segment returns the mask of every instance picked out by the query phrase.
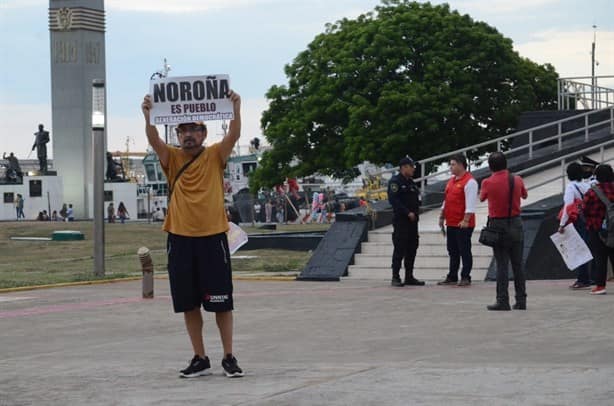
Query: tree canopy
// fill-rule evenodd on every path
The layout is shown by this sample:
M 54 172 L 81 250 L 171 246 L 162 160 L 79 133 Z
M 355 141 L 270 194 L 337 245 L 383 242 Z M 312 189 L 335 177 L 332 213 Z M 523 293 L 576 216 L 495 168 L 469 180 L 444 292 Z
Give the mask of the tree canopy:
M 512 131 L 522 111 L 552 109 L 556 106 L 557 74 L 551 64 L 540 65 L 520 56 L 513 50 L 512 41 L 487 24 L 450 10 L 448 5 L 434 5 L 403 0 L 384 0 L 375 10 L 354 19 L 343 19 L 326 27 L 285 69 L 289 84 L 271 87 L 266 95 L 270 103 L 261 120 L 264 135 L 272 148 L 263 154 L 259 167 L 250 179 L 252 189 L 281 183 L 286 177 L 305 176 L 318 172 L 339 177 L 353 173 L 353 167 L 365 160 L 378 164 L 395 163 L 407 153 L 416 160 L 504 135 Z

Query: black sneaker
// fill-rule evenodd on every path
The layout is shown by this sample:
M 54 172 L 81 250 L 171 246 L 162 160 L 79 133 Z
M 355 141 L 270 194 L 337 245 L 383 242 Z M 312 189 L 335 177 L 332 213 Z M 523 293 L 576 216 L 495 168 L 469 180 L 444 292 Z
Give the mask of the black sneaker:
M 180 371 L 180 377 L 185 378 L 192 378 L 211 374 L 211 368 L 209 359 L 206 355 L 204 359 L 197 355 L 196 354 L 186 369 Z
M 230 354 L 227 354 L 225 358 L 222 361 L 222 366 L 224 370 L 225 375 L 230 378 L 237 377 L 243 377 L 244 375 L 243 371 L 238 365 L 236 358 Z
M 409 286 L 424 286 L 425 284 L 425 282 L 412 277 L 410 278 L 406 278 L 404 284 L 404 285 Z

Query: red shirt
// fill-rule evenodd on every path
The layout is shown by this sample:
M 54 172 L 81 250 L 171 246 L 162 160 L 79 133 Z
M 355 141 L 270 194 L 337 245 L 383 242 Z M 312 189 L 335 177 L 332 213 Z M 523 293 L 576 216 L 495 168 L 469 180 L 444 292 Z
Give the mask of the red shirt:
M 482 181 L 480 196 L 480 201 L 488 200 L 488 216 L 491 218 L 505 218 L 509 216 L 509 170 L 502 170 L 493 173 L 490 177 Z M 520 215 L 520 198 L 526 199 L 528 194 L 521 177 L 515 174 L 514 179 L 514 188 L 512 202 L 512 207 L 511 216 L 516 216 Z
M 606 208 L 593 190 L 589 189 L 584 196 L 584 206 L 583 213 L 586 220 L 586 229 L 591 230 L 598 231 L 601 227 L 604 218 L 606 213 Z M 610 201 L 614 201 L 614 183 L 606 182 L 597 184 L 597 187 L 599 187 Z

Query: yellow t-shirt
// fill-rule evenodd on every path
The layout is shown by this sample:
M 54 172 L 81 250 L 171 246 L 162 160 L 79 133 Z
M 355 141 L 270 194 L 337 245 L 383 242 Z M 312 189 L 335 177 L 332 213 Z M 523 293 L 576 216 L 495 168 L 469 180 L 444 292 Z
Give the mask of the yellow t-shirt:
M 220 142 L 207 147 L 198 158 L 187 167 L 175 183 L 168 209 L 168 213 L 163 226 L 165 231 L 178 235 L 192 237 L 202 237 L 226 232 L 229 228 L 224 206 L 223 183 L 223 175 L 225 163 L 220 154 Z M 178 172 L 192 157 L 179 148 L 167 146 L 169 153 L 168 167 L 162 167 L 168 181 L 169 186 L 172 185 Z

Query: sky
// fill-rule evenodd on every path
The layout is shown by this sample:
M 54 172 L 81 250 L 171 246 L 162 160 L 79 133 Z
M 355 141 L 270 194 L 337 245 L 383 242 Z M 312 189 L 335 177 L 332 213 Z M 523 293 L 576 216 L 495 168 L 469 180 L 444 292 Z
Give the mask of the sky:
M 144 94 L 148 92 L 150 75 L 162 68 L 164 57 L 172 67 L 169 76 L 191 76 L 222 73 L 230 75 L 232 88 L 241 95 L 243 128 L 240 144 L 246 147 L 255 136 L 261 138 L 260 118 L 267 105 L 265 94 L 270 86 L 287 84 L 284 68 L 330 23 L 346 18 L 354 18 L 373 9 L 380 1 L 372 0 L 106 0 L 106 60 L 108 149 L 112 151 L 145 151 L 147 146 L 140 104 Z M 519 54 L 536 62 L 553 64 L 561 77 L 591 75 L 591 43 L 596 32 L 597 75 L 614 75 L 614 0 L 449 0 L 450 7 L 479 21 L 484 21 L 512 40 Z M 29 153 L 39 122 L 52 131 L 51 115 L 50 50 L 48 24 L 49 0 L 0 0 L 0 152 L 13 152 L 22 159 Z M 221 139 L 221 122 L 210 122 L 208 143 Z M 614 85 L 614 78 L 599 83 Z

